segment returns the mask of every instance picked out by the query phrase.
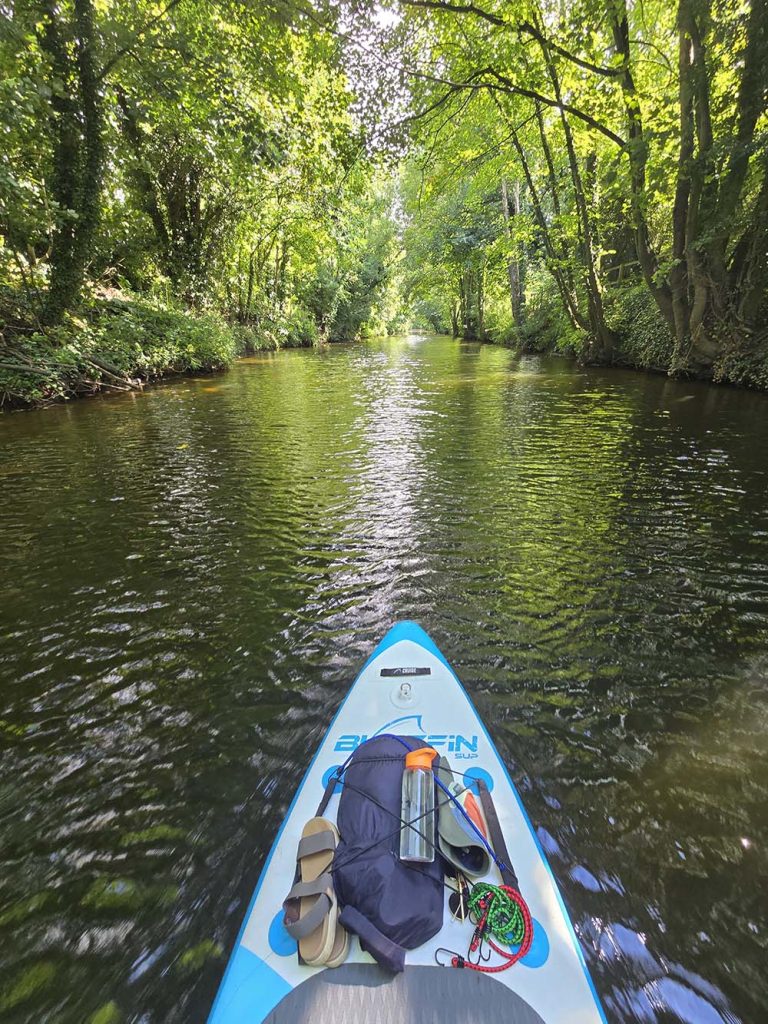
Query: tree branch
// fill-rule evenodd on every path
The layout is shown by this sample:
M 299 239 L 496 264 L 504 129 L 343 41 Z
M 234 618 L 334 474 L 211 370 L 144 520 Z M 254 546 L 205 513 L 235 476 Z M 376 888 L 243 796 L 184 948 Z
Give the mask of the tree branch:
M 529 35 L 537 41 L 542 46 L 558 54 L 573 63 L 585 69 L 604 77 L 617 77 L 623 72 L 621 67 L 610 68 L 595 64 L 570 52 L 563 47 L 549 39 L 534 25 L 528 22 L 523 22 L 518 27 L 518 31 Z
M 540 43 L 576 65 L 605 77 L 616 77 L 621 74 L 621 69 L 601 66 L 578 56 L 548 38 L 532 23 L 525 21 L 516 25 L 472 3 L 450 3 L 443 0 L 399 0 L 405 6 L 421 8 L 456 14 L 472 14 L 497 27 L 512 29 L 529 35 Z
M 450 3 L 439 0 L 401 0 L 402 5 L 460 14 L 473 14 L 485 20 L 496 27 L 512 27 L 506 20 L 472 3 Z
M 146 22 L 135 34 L 131 42 L 117 51 L 110 60 L 105 63 L 98 78 L 99 81 L 104 81 L 110 72 L 123 57 L 129 53 L 140 39 L 145 34 L 160 21 L 174 8 L 180 4 L 181 0 L 170 0 L 166 7 L 153 17 Z
M 496 88 L 511 95 L 519 95 L 536 100 L 545 105 L 571 114 L 605 136 L 622 149 L 626 148 L 626 140 L 598 121 L 591 115 L 568 103 L 541 94 L 536 91 L 516 84 L 505 76 L 491 68 L 485 68 L 482 73 L 487 73 L 494 77 L 501 85 L 495 86 L 491 83 L 483 83 L 486 88 Z

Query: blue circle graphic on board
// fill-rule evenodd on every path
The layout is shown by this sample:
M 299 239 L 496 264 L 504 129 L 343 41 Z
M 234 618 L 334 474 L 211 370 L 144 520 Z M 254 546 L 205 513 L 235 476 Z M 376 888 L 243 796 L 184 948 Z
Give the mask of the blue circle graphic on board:
M 269 927 L 268 936 L 269 945 L 273 952 L 280 956 L 286 956 L 295 955 L 297 951 L 297 941 L 289 935 L 283 923 L 284 912 L 281 908 L 274 917 Z
M 493 778 L 490 773 L 483 769 L 478 767 L 472 767 L 464 775 L 464 780 L 482 780 L 485 784 L 489 792 L 493 790 L 494 786 Z
M 337 772 L 341 766 L 339 765 L 333 765 L 323 774 L 322 783 L 324 789 L 326 788 L 333 774 Z M 341 792 L 343 783 L 339 781 L 334 788 L 332 795 Z
M 541 924 L 537 919 L 533 918 L 533 936 L 531 946 L 527 954 L 518 963 L 530 968 L 538 968 L 544 965 L 548 959 L 550 947 L 549 941 L 545 930 Z M 516 952 L 520 947 L 518 945 L 510 947 L 512 952 Z

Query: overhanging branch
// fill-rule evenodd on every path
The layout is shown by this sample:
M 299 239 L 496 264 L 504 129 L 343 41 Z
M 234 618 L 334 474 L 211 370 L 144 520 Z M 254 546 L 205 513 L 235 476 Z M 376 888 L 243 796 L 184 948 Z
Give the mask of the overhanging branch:
M 166 7 L 157 14 L 148 20 L 134 35 L 130 43 L 118 50 L 109 61 L 106 62 L 98 77 L 99 81 L 103 81 L 122 58 L 131 52 L 135 45 L 139 42 L 143 35 L 147 32 L 166 16 L 169 12 L 179 4 L 182 0 L 170 0 Z
M 472 14 L 477 16 L 497 27 L 510 27 L 509 23 L 502 18 L 472 3 L 450 3 L 439 0 L 400 0 L 404 6 L 417 7 L 458 14 Z
M 530 22 L 513 23 L 472 3 L 451 3 L 444 0 L 399 0 L 403 6 L 434 10 L 439 12 L 463 15 L 473 15 L 482 19 L 495 27 L 513 30 L 530 36 L 549 49 L 575 65 L 604 77 L 616 77 L 621 74 L 621 68 L 601 66 L 577 55 L 550 39 L 535 25 Z
M 490 92 L 496 91 L 511 95 L 517 95 L 538 101 L 546 106 L 564 111 L 578 119 L 603 135 L 622 149 L 626 149 L 626 141 L 611 129 L 586 112 L 568 103 L 542 94 L 535 90 L 519 85 L 491 67 L 487 67 L 474 72 L 462 81 L 456 81 L 428 73 L 412 70 L 408 73 L 421 79 L 448 86 L 448 91 L 438 102 L 445 102 L 450 94 L 464 90 L 486 90 Z M 490 76 L 496 81 L 488 81 L 482 76 Z M 434 108 L 434 103 L 426 112 Z M 416 119 L 419 115 L 415 115 L 410 119 Z

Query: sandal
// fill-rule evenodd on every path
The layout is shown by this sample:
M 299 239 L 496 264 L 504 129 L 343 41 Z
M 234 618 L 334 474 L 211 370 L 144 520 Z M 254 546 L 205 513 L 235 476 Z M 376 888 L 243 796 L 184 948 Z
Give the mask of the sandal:
M 343 926 L 337 920 L 336 935 L 335 942 L 325 966 L 332 968 L 339 966 L 346 960 L 349 952 L 349 934 Z
M 297 851 L 298 874 L 300 879 L 293 885 L 284 902 L 285 915 L 284 924 L 289 934 L 298 941 L 300 959 L 309 966 L 339 966 L 347 956 L 349 945 L 347 932 L 338 922 L 338 907 L 330 871 L 339 837 L 336 827 L 326 819 L 317 817 L 310 820 L 304 827 Z

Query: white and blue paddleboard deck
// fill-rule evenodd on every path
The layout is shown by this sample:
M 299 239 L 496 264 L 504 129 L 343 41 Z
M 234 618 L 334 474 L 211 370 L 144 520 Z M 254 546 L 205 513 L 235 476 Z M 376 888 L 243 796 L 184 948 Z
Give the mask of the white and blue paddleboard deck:
M 322 1024 L 327 1021 L 342 1024 L 466 1024 L 488 1020 L 508 1024 L 603 1024 L 606 1020 L 551 870 L 508 773 L 462 685 L 431 638 L 415 623 L 403 622 L 391 629 L 368 660 L 338 711 L 295 796 L 265 864 L 210 1015 L 208 1024 Z M 352 935 L 346 964 L 334 969 L 300 965 L 295 944 L 283 927 L 282 901 L 293 883 L 297 846 L 304 824 L 314 816 L 330 775 L 360 743 L 381 732 L 423 737 L 430 746 L 447 755 L 454 771 L 483 778 L 490 790 L 514 868 L 535 924 L 532 947 L 522 961 L 494 975 L 436 965 L 435 954 L 440 947 L 466 954 L 473 926 L 453 919 L 446 903 L 443 929 L 425 945 L 406 953 L 406 971 L 394 976 L 380 969 Z M 335 793 L 324 815 L 335 821 L 339 798 Z M 500 884 L 496 868 L 487 880 Z

